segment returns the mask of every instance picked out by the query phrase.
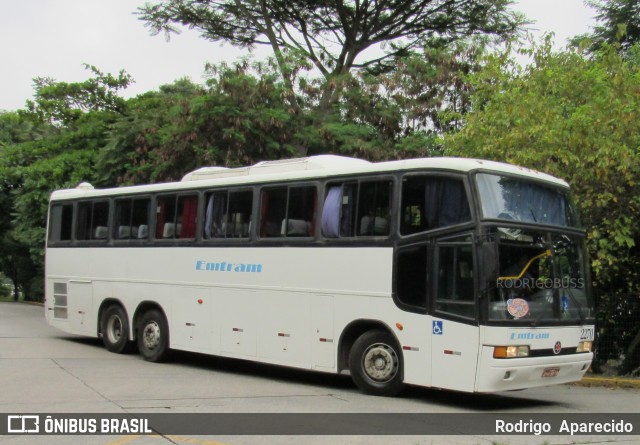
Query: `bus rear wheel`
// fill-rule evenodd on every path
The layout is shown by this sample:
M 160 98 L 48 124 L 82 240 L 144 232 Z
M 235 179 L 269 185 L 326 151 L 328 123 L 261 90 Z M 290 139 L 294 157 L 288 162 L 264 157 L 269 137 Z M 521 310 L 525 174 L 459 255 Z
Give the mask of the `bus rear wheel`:
M 152 362 L 162 362 L 167 360 L 170 354 L 169 343 L 169 333 L 168 324 L 163 313 L 156 309 L 151 309 L 144 313 L 138 325 L 137 340 L 139 352 L 145 360 Z
M 130 344 L 128 339 L 129 335 L 129 327 L 128 318 L 126 312 L 122 306 L 116 304 L 108 307 L 102 313 L 100 323 L 100 327 L 103 343 L 110 352 L 119 353 L 127 352 L 130 348 Z
M 349 354 L 349 366 L 352 378 L 358 387 L 364 392 L 368 394 L 382 396 L 395 396 L 403 389 L 402 377 L 403 373 L 401 352 L 393 336 L 384 330 L 372 330 L 362 334 L 354 343 Z

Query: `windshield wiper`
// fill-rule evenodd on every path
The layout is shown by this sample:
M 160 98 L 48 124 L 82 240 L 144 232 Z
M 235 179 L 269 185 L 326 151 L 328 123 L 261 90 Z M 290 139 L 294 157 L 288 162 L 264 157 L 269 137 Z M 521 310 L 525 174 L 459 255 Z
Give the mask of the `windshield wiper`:
M 582 311 L 582 308 L 573 294 L 572 289 L 563 289 L 564 293 L 569 295 L 570 299 L 577 309 L 577 310 L 579 317 L 581 323 L 584 323 L 585 319 L 585 317 Z

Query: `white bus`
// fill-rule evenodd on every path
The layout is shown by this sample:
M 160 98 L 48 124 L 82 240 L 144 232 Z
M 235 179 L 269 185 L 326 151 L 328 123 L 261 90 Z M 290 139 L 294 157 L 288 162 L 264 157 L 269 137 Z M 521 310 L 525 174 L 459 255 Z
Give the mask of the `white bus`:
M 379 163 L 328 155 L 289 160 L 265 162 L 242 168 L 206 167 L 186 175 L 181 182 L 97 190 L 85 182 L 74 189 L 54 191 L 50 199 L 46 261 L 46 318 L 51 325 L 70 333 L 101 338 L 108 350 L 119 353 L 136 344 L 144 360 L 164 361 L 172 350 L 182 350 L 334 373 L 349 373 L 359 388 L 368 394 L 395 395 L 406 384 L 473 392 L 491 392 L 578 381 L 591 365 L 594 317 L 584 240 L 565 182 L 542 173 L 496 162 L 451 158 L 416 159 Z

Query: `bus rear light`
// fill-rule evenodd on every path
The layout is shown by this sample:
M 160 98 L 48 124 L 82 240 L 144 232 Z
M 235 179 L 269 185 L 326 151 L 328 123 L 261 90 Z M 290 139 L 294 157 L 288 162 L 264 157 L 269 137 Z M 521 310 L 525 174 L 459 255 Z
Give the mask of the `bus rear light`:
M 529 346 L 494 346 L 493 358 L 510 358 L 529 357 Z
M 592 346 L 593 342 L 591 341 L 581 341 L 583 342 L 579 342 L 576 352 L 579 353 L 587 353 L 592 351 Z

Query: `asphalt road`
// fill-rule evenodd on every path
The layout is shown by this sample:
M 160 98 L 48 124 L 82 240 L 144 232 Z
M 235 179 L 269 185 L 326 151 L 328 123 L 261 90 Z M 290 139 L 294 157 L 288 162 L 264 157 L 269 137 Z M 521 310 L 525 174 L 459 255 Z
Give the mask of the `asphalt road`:
M 380 413 L 390 415 L 397 413 L 427 414 L 446 413 L 505 413 L 525 421 L 533 414 L 552 414 L 556 416 L 572 416 L 593 413 L 638 413 L 640 409 L 640 389 L 569 386 L 565 385 L 489 395 L 464 394 L 448 391 L 410 387 L 398 398 L 382 398 L 362 395 L 347 376 L 330 375 L 179 352 L 171 363 L 157 364 L 145 362 L 136 354 L 116 355 L 105 350 L 99 340 L 72 336 L 46 326 L 42 306 L 0 302 L 0 413 L 109 413 L 124 414 L 147 413 L 293 413 Z M 205 445 L 320 444 L 403 444 L 536 445 L 621 443 L 640 444 L 640 436 L 611 435 L 607 436 L 459 435 L 441 435 L 389 436 L 369 434 L 355 435 L 334 435 L 329 424 L 325 435 L 248 435 L 204 436 L 170 435 L 48 436 L 0 435 L 0 444 L 95 444 L 108 445 L 187 444 Z

